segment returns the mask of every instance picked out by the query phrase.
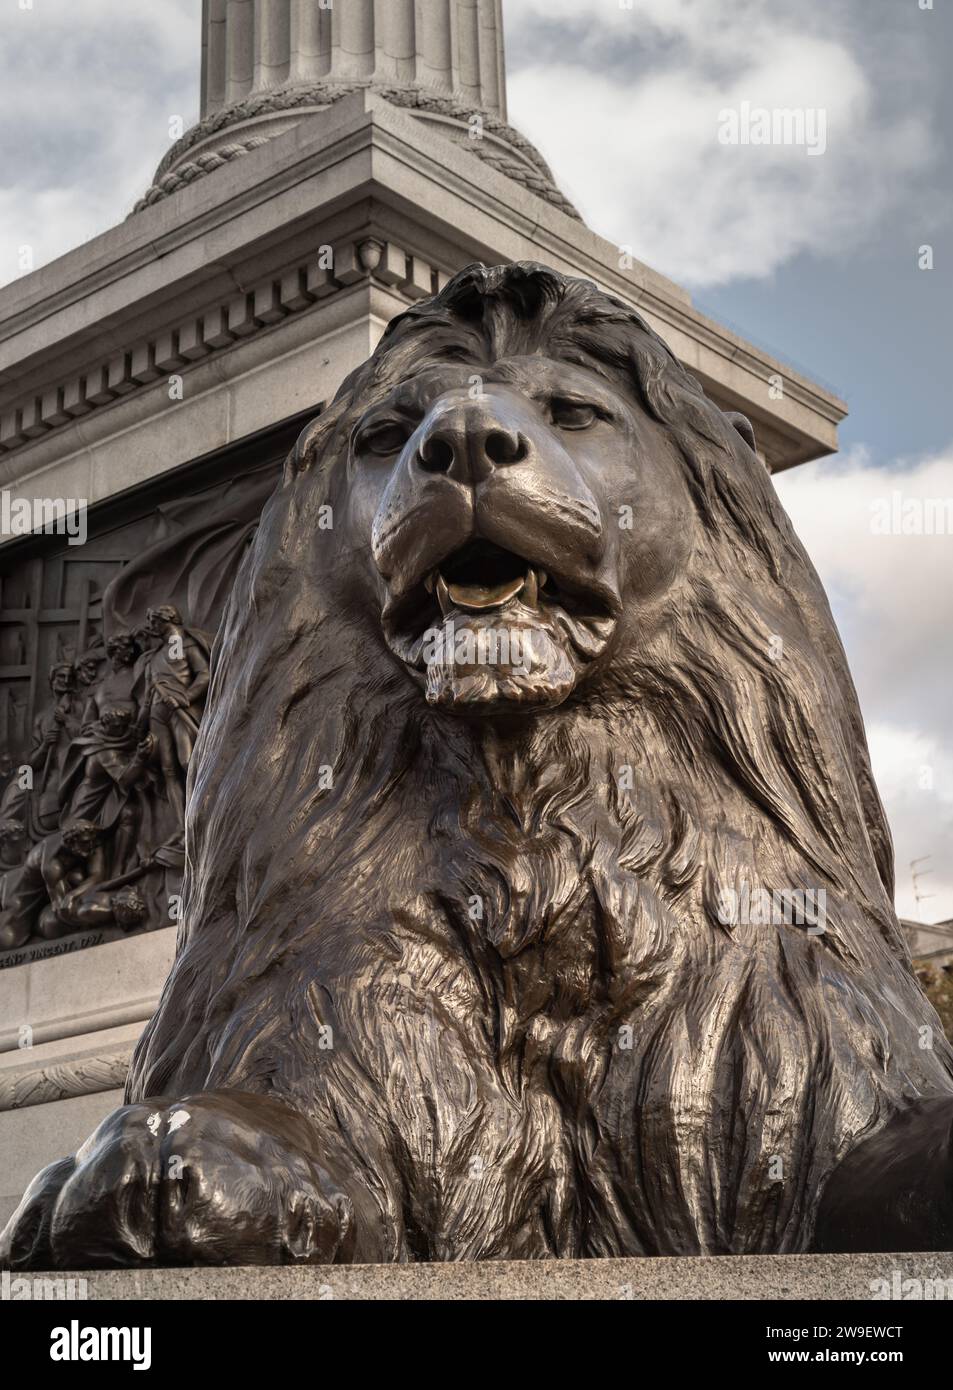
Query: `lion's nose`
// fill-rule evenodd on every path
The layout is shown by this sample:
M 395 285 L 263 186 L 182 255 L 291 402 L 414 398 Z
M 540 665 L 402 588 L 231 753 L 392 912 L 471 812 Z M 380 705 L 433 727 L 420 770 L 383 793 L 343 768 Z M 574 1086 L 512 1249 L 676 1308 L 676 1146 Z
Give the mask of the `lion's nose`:
M 520 430 L 483 411 L 460 409 L 451 413 L 442 413 L 425 432 L 419 444 L 415 462 L 422 471 L 432 474 L 442 474 L 462 484 L 473 485 L 483 481 L 498 468 L 517 464 L 527 457 L 529 450 L 527 440 Z

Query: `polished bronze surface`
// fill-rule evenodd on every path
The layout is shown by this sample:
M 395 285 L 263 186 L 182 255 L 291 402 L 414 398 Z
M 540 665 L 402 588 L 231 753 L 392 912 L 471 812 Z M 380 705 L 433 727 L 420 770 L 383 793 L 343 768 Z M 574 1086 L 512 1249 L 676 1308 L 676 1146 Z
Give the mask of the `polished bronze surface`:
M 36 1178 L 3 1236 L 2 1259 L 17 1267 L 517 1258 L 941 1247 L 953 1240 L 952 1051 L 910 968 L 892 903 L 892 851 L 847 666 L 820 583 L 778 501 L 746 420 L 723 415 L 635 312 L 592 286 L 530 264 L 464 270 L 437 296 L 406 311 L 294 449 L 236 581 L 212 658 L 207 707 L 193 745 L 171 713 L 160 768 L 168 790 L 189 763 L 185 909 L 175 967 L 135 1056 L 126 1101 L 75 1154 Z M 201 663 L 159 683 L 165 701 L 191 719 Z

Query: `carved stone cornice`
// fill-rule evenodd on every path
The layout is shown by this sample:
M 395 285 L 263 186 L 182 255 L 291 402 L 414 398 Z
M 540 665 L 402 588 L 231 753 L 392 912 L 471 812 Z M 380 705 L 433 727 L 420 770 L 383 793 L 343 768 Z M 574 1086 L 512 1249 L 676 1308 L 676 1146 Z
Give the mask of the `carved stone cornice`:
M 332 86 L 326 83 L 314 83 L 295 87 L 260 92 L 224 108 L 217 109 L 186 131 L 164 156 L 157 167 L 152 186 L 134 206 L 132 215 L 175 191 L 179 185 L 171 180 L 190 152 L 225 131 L 282 112 L 306 109 L 323 110 L 360 89 L 356 84 Z M 243 141 L 236 139 L 230 146 L 218 147 L 217 151 L 220 155 L 224 147 L 245 153 L 253 147 L 250 139 Z M 258 145 L 266 143 L 270 136 L 267 132 L 255 137 Z M 198 157 L 192 163 L 201 163 Z M 277 133 L 277 126 L 271 133 Z
M 132 216 L 261 144 L 288 127 L 280 118 L 287 113 L 319 112 L 367 87 L 394 105 L 432 123 L 439 132 L 576 220 L 582 220 L 577 210 L 558 188 L 546 160 L 526 137 L 492 113 L 416 87 L 384 86 L 367 82 L 345 84 L 325 81 L 260 91 L 243 100 L 216 110 L 187 131 L 160 161 L 152 185 L 134 206 Z
M 446 283 L 447 273 L 391 242 L 366 237 L 333 247 L 333 264 L 325 265 L 322 253 L 229 298 L 209 305 L 204 312 L 146 340 L 131 341 L 120 350 L 83 372 L 9 406 L 0 420 L 0 448 L 8 454 L 93 411 L 98 411 L 164 378 L 185 373 L 192 366 L 357 283 L 372 278 L 392 288 L 409 301 L 428 296 Z
M 9 1074 L 0 1072 L 0 1111 L 11 1110 L 123 1088 L 131 1061 L 134 1046 L 126 1044 L 96 1055 L 34 1068 L 19 1068 Z

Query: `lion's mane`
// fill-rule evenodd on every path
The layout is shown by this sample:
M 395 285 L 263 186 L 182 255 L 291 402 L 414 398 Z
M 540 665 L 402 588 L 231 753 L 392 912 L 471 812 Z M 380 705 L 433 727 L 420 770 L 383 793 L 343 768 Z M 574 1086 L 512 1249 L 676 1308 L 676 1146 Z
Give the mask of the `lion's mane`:
M 382 1257 L 794 1251 L 808 1247 L 815 1199 L 843 1153 L 909 1098 L 952 1090 L 950 1048 L 911 971 L 892 903 L 892 846 L 873 781 L 857 699 L 823 590 L 758 457 L 637 313 L 592 286 L 531 265 L 462 271 L 439 295 L 403 314 L 294 450 L 238 578 L 215 649 L 211 694 L 191 772 L 185 913 L 175 968 L 134 1062 L 129 1098 L 226 1085 L 285 1096 L 313 1117 L 387 1209 L 394 1247 Z M 670 600 L 670 619 L 659 636 L 536 719 L 520 745 L 475 734 L 473 725 L 429 707 L 386 647 L 372 606 L 356 603 L 346 570 L 362 560 L 367 538 L 319 528 L 322 506 L 344 517 L 348 434 L 356 415 L 408 374 L 442 361 L 482 363 L 535 350 L 597 371 L 651 414 L 676 442 L 700 522 L 700 540 Z M 743 887 L 826 891 L 826 929 L 723 923 L 719 894 Z

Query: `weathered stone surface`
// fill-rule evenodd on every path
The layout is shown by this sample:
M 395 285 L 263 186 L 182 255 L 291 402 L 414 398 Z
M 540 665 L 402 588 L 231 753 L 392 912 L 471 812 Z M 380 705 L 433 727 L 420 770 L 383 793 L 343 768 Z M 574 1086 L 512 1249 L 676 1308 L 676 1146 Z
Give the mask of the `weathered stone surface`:
M 62 955 L 0 972 L 0 1054 L 12 1053 L 21 1064 L 25 1053 L 23 1028 L 29 1029 L 28 1040 L 34 1050 L 42 1044 L 108 1028 L 145 1022 L 151 1015 L 174 956 L 176 931 L 171 928 L 98 946 L 95 950 Z
M 415 85 L 505 115 L 505 89 L 503 85 L 503 34 L 496 6 L 477 6 L 474 0 L 459 6 L 451 0 L 430 0 L 424 7 L 404 4 L 375 5 L 374 0 L 348 0 L 336 31 L 331 21 L 330 6 L 294 6 L 291 0 L 271 0 L 267 6 L 232 6 L 230 13 L 222 0 L 214 0 L 203 16 L 202 116 L 250 95 L 325 77 L 332 81 L 370 80 Z
M 607 1300 L 834 1300 L 869 1301 L 882 1292 L 876 1280 L 893 1287 L 895 1272 L 905 1279 L 953 1281 L 953 1254 L 896 1254 L 702 1257 L 547 1261 L 490 1261 L 471 1263 L 291 1267 L 183 1268 L 55 1273 L 34 1278 L 86 1278 L 89 1299 L 162 1300 L 365 1300 L 384 1301 Z
M 98 1123 L 122 1101 L 122 1091 L 114 1088 L 50 1104 L 38 1105 L 0 1113 L 0 1227 L 4 1224 L 18 1204 L 26 1187 L 38 1170 L 64 1151 L 74 1151 Z

